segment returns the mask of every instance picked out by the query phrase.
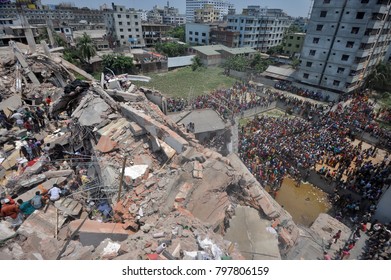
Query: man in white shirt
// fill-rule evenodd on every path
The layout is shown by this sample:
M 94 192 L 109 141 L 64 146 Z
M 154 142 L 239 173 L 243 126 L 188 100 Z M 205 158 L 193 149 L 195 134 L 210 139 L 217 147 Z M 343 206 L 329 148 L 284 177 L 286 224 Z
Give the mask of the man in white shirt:
M 54 184 L 52 188 L 48 191 L 48 193 L 50 196 L 50 201 L 56 201 L 60 199 L 60 196 L 61 190 L 57 184 Z

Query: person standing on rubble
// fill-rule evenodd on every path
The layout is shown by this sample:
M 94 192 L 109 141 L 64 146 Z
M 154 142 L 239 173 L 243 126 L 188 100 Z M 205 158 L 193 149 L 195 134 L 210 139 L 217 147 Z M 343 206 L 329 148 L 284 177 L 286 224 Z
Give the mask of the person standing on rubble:
M 15 119 L 16 121 L 16 125 L 20 128 L 22 128 L 24 123 L 23 119 L 23 115 L 15 110 L 14 109 L 13 113 L 10 118 Z
M 43 110 L 39 107 L 37 107 L 35 113 L 36 115 L 41 129 L 45 128 L 45 114 L 44 110 Z
M 8 120 L 8 119 L 3 110 L 0 110 L 0 123 L 4 128 L 8 130 L 12 129 L 12 125 Z

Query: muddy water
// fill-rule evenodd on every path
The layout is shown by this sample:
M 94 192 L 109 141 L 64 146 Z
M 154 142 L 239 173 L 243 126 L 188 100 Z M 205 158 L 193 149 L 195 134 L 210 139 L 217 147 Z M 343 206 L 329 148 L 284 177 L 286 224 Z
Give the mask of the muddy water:
M 303 183 L 297 188 L 295 181 L 289 178 L 285 178 L 281 188 L 277 194 L 276 201 L 286 209 L 292 216 L 295 223 L 307 226 L 310 226 L 316 219 L 320 213 L 326 213 L 330 210 L 331 206 L 328 200 L 326 193 L 309 183 Z

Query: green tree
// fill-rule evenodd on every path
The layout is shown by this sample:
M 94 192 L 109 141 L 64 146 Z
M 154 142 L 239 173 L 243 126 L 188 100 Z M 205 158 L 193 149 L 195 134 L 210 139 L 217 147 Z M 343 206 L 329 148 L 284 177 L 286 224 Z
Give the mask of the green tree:
M 178 42 L 168 42 L 166 43 L 160 43 L 156 44 L 155 48 L 157 52 L 161 53 L 169 57 L 175 57 L 185 55 L 186 51 L 187 45 L 176 43 Z
M 242 55 L 235 55 L 237 56 L 232 56 L 227 59 L 223 64 L 223 67 L 229 72 L 230 70 L 241 71 L 245 71 L 245 70 L 250 64 L 250 63 L 249 59 Z
M 389 89 L 391 85 L 391 64 L 389 63 L 379 63 L 374 69 L 368 76 L 365 81 L 365 85 L 371 92 L 375 90 L 383 92 L 389 90 Z
M 250 63 L 250 67 L 257 72 L 260 73 L 264 72 L 271 63 L 271 61 L 267 59 L 263 59 L 260 53 L 257 53 L 251 61 Z
M 108 68 L 113 71 L 117 74 L 120 74 L 129 72 L 133 72 L 133 68 L 134 64 L 133 65 L 133 60 L 131 57 L 125 56 L 121 54 L 106 54 L 108 55 L 103 55 L 102 59 L 102 63 L 103 67 Z
M 84 33 L 81 37 L 77 39 L 76 46 L 79 52 L 80 52 L 80 56 L 79 56 L 83 63 L 84 62 L 89 62 L 92 57 L 96 55 L 96 49 L 90 36 L 86 33 Z
M 181 25 L 183 26 L 178 26 L 174 27 L 168 31 L 168 35 L 172 37 L 177 38 L 181 41 L 184 42 L 185 40 L 185 25 Z
M 193 71 L 198 70 L 196 69 L 201 69 L 203 66 L 201 59 L 199 56 L 194 56 L 192 59 L 192 63 L 191 67 Z
M 282 54 L 283 52 L 283 46 L 281 45 L 276 46 L 272 47 L 267 50 L 267 54 L 271 55 L 275 55 Z

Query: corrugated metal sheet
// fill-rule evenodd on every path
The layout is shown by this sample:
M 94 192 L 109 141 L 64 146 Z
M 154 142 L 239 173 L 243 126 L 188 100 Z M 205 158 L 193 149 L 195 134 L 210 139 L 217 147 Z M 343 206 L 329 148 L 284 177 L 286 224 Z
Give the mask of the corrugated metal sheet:
M 191 56 L 173 57 L 168 58 L 168 68 L 173 68 L 177 67 L 188 66 L 192 64 L 192 58 L 196 55 L 189 55 Z

